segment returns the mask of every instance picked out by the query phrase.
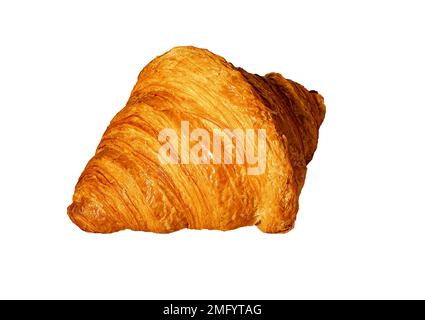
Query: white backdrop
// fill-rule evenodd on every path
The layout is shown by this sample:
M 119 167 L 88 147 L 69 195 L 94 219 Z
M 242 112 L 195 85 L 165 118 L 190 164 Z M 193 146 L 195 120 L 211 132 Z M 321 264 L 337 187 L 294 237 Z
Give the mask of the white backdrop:
M 37 1 L 1 1 L 0 6 L 0 104 L 1 121 L 0 196 L 0 298 L 240 298 L 425 298 L 425 274 L 424 141 L 423 118 L 425 114 L 424 76 L 425 72 L 424 1 L 287 1 L 214 1 L 209 3 L 200 1 Z M 125 231 L 110 235 L 84 234 L 65 215 L 78 177 L 94 151 L 109 121 L 125 104 L 141 68 L 156 56 L 177 45 L 193 45 L 206 48 L 251 72 L 262 74 L 275 71 L 321 93 L 325 97 L 327 115 L 321 129 L 318 149 L 308 171 L 295 229 L 286 235 L 266 235 L 253 227 L 225 233 L 212 231 L 183 231 L 167 235 Z

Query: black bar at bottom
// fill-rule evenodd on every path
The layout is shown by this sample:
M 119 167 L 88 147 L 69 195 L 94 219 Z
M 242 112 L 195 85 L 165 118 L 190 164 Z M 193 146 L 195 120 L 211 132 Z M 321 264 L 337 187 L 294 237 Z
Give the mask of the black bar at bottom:
M 124 301 L 96 300 L 53 301 L 54 304 L 64 304 L 57 308 L 52 306 L 51 301 L 0 301 L 0 307 L 4 315 L 10 312 L 16 317 L 29 313 L 33 318 L 39 315 L 44 317 L 51 316 L 56 317 L 65 313 L 67 317 L 93 317 L 97 319 L 102 317 L 123 319 L 124 316 L 128 316 L 132 319 L 157 319 L 164 320 L 187 319 L 280 319 L 293 317 L 310 318 L 323 317 L 327 318 L 344 319 L 348 316 L 362 319 L 367 315 L 368 317 L 375 316 L 381 318 L 386 314 L 403 319 L 411 312 L 417 314 L 422 314 L 422 309 L 416 309 L 419 301 L 406 307 L 401 303 L 390 301 L 302 301 L 294 300 L 290 301 L 274 300 L 139 300 Z M 22 302 L 31 305 L 28 307 L 19 306 Z

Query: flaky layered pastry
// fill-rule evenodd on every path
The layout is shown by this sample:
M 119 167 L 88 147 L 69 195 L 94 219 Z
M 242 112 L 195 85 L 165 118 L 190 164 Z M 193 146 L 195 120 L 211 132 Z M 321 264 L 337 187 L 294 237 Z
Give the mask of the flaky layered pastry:
M 77 183 L 72 203 L 68 208 L 68 214 L 72 221 L 83 230 L 91 232 L 108 233 L 126 229 L 168 233 L 184 228 L 229 230 L 244 226 L 256 225 L 260 230 L 270 233 L 283 233 L 293 228 L 298 208 L 298 200 L 306 175 L 306 166 L 313 156 L 318 142 L 318 132 L 325 115 L 324 99 L 315 91 L 309 91 L 302 86 L 275 73 L 259 76 L 235 67 L 224 59 L 206 50 L 192 47 L 177 47 L 150 62 L 141 72 L 127 104 L 112 120 L 103 136 L 94 156 L 87 165 Z M 219 129 L 264 129 L 266 133 L 266 156 L 264 173 L 248 175 L 249 163 L 209 163 L 205 164 L 183 163 L 180 153 L 177 163 L 161 163 L 158 154 L 163 144 L 158 137 L 163 129 L 170 128 L 177 132 L 180 144 L 183 139 L 181 128 L 183 121 L 193 128 L 200 128 L 210 132 Z M 257 138 L 245 136 L 245 146 L 250 145 L 259 157 Z M 190 147 L 197 142 L 190 141 Z

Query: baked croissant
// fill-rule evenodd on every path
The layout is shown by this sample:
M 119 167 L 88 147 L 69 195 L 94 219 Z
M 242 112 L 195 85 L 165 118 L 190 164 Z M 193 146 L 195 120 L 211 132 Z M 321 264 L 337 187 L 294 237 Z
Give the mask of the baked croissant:
M 326 113 L 322 96 L 315 91 L 308 91 L 303 86 L 272 72 L 262 77 L 233 66 L 224 59 L 206 50 L 193 47 L 176 47 L 149 63 L 141 72 L 127 104 L 112 120 L 103 136 L 94 156 L 88 163 L 77 183 L 72 203 L 67 211 L 71 220 L 83 230 L 90 232 L 109 233 L 125 229 L 167 233 L 185 228 L 229 230 L 244 226 L 256 225 L 264 233 L 283 233 L 293 228 L 298 208 L 298 200 L 306 175 L 306 166 L 312 158 L 318 142 L 318 131 Z M 206 139 L 205 132 L 210 133 L 210 139 Z

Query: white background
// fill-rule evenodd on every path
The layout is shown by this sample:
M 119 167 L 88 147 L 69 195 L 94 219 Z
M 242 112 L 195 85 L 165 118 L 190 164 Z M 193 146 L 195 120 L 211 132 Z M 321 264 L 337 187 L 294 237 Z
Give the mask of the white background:
M 424 129 L 425 102 L 424 83 L 425 66 L 424 1 L 310 1 L 272 2 L 134 1 L 2 1 L 0 5 L 0 151 L 0 298 L 223 298 L 425 298 Z M 94 151 L 109 121 L 125 104 L 139 72 L 151 59 L 177 45 L 193 45 L 207 48 L 248 71 L 260 74 L 275 71 L 318 91 L 326 98 L 327 114 L 321 130 L 318 149 L 310 165 L 295 229 L 286 235 L 266 235 L 253 227 L 225 233 L 214 231 L 183 231 L 167 235 L 125 231 L 110 235 L 85 234 L 71 223 L 66 214 L 79 175 Z

